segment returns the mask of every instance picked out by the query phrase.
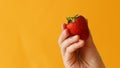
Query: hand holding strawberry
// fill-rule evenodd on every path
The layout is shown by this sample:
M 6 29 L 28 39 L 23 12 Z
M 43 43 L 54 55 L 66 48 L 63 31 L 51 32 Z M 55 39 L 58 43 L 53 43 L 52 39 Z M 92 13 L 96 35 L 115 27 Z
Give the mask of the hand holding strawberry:
M 89 32 L 88 25 L 87 27 L 87 22 L 84 17 L 80 16 L 75 16 L 75 19 L 72 21 L 73 18 L 69 18 L 71 19 L 68 18 L 68 24 L 66 26 L 65 24 L 62 26 L 63 30 L 62 34 L 61 34 L 59 39 L 58 42 L 60 46 L 61 51 L 63 60 L 64 62 L 65 67 L 68 68 L 105 68 L 104 63 L 103 63 L 101 58 L 94 44 L 91 36 Z M 79 40 L 80 39 L 82 40 Z

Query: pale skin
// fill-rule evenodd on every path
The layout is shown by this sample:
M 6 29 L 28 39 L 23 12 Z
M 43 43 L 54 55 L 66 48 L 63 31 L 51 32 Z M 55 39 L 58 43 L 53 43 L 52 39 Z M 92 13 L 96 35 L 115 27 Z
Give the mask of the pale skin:
M 88 39 L 86 41 L 82 40 L 81 40 L 79 35 L 71 36 L 70 35 L 70 34 L 66 28 L 65 29 L 65 24 L 63 24 L 62 27 L 62 32 L 59 38 L 58 43 L 60 47 L 61 53 L 65 68 L 105 68 L 105 66 L 96 48 L 92 38 L 91 34 L 90 34 Z

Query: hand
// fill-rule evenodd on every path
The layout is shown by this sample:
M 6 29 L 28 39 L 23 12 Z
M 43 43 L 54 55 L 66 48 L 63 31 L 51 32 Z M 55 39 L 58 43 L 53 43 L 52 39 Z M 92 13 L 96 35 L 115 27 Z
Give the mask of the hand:
M 61 33 L 60 37 L 58 41 L 59 46 L 60 45 L 61 52 L 64 64 L 66 68 L 105 68 L 104 64 L 98 52 L 97 51 L 97 50 L 93 42 L 91 35 L 89 35 L 89 37 L 85 42 L 84 40 L 80 40 L 80 37 L 77 35 L 74 36 L 70 36 L 70 35 L 67 29 L 65 29 L 65 24 L 63 24 L 62 28 L 63 30 L 62 35 Z

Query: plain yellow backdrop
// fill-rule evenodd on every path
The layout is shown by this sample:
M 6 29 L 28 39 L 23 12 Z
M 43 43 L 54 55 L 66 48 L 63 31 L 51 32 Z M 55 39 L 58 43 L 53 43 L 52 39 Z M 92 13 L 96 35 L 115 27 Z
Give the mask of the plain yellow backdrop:
M 0 0 L 0 68 L 64 68 L 64 67 L 61 56 L 59 47 L 57 43 L 58 38 L 61 32 L 61 24 L 66 22 L 66 17 L 68 16 L 72 16 L 76 14 L 79 14 L 84 16 L 88 19 L 89 25 L 94 41 L 99 52 L 106 66 L 106 68 L 120 68 L 119 61 L 120 63 L 120 1 L 118 0 Z

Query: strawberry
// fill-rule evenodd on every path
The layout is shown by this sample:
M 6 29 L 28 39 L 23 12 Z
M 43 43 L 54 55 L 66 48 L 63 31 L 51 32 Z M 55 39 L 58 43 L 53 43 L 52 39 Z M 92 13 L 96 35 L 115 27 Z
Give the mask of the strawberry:
M 89 30 L 87 21 L 84 17 L 80 15 L 77 15 L 73 17 L 69 17 L 67 18 L 68 24 L 66 24 L 66 27 L 69 31 L 72 37 L 74 35 L 79 35 L 80 37 L 80 39 L 85 40 L 87 40 L 89 36 Z

